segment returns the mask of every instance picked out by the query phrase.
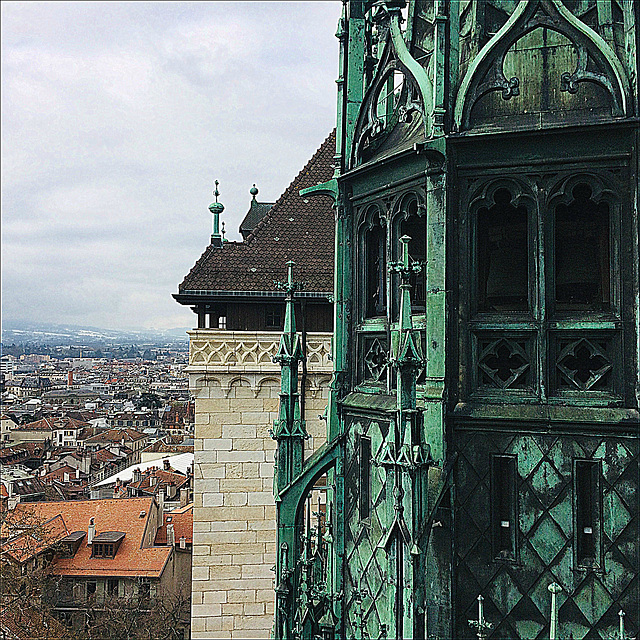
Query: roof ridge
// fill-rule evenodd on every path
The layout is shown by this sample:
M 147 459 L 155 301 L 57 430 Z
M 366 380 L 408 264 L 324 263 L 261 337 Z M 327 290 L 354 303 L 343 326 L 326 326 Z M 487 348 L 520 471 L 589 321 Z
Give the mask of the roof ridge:
M 302 175 L 306 173 L 311 166 L 313 166 L 325 148 L 331 141 L 336 131 L 335 126 L 316 150 L 312 157 L 308 161 L 304 167 L 303 167 L 267 213 L 258 224 L 251 234 L 248 235 L 245 244 L 250 245 L 256 237 L 257 233 L 268 224 L 274 213 L 278 211 L 278 208 L 290 193 Z

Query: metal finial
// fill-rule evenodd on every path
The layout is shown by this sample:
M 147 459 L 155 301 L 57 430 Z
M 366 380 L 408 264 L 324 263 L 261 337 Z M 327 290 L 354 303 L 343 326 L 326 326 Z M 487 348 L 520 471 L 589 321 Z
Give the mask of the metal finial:
M 252 187 L 249 191 L 255 201 L 257 195 L 259 192 L 258 188 L 257 188 L 255 182 Z
M 222 221 L 221 226 L 221 234 L 224 240 L 225 234 L 225 223 L 226 222 Z
M 483 603 L 484 599 L 482 595 L 480 594 L 477 599 L 478 603 L 478 620 L 469 620 L 468 624 L 476 630 L 476 634 L 479 640 L 485 640 L 489 631 L 493 628 L 493 624 L 486 621 L 484 617 Z
M 219 181 L 217 180 L 215 180 L 215 189 L 213 193 L 216 199 L 216 202 L 218 202 L 218 198 L 220 194 L 219 189 L 218 191 Z

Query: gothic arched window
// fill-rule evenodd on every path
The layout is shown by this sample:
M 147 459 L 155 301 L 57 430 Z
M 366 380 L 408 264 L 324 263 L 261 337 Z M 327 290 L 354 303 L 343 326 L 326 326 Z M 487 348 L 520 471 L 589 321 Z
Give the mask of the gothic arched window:
M 386 277 L 387 273 L 386 258 L 386 231 L 383 221 L 376 210 L 369 212 L 364 234 L 364 292 L 365 296 L 364 307 L 365 318 L 386 315 Z
M 589 185 L 582 183 L 574 187 L 572 193 L 573 199 L 569 204 L 559 203 L 555 209 L 555 302 L 557 311 L 580 310 L 589 311 L 606 310 L 610 308 L 610 230 L 609 205 L 606 201 L 595 202 L 592 198 L 592 190 Z
M 528 309 L 529 285 L 528 213 L 526 207 L 512 205 L 512 195 L 508 189 L 500 188 L 493 194 L 493 205 L 479 209 L 477 216 L 477 292 L 478 312 L 524 311 Z
M 423 311 L 425 307 L 426 295 L 425 279 L 426 273 L 426 222 L 424 214 L 424 208 L 420 209 L 417 198 L 414 194 L 410 194 L 401 200 L 398 213 L 394 221 L 395 236 L 392 249 L 394 260 L 400 260 L 400 238 L 405 235 L 410 237 L 409 248 L 409 253 L 412 263 L 422 263 L 423 267 L 420 272 L 412 274 L 410 278 L 412 306 L 412 311 Z M 399 309 L 399 280 L 396 275 L 394 281 L 394 316 L 396 319 Z

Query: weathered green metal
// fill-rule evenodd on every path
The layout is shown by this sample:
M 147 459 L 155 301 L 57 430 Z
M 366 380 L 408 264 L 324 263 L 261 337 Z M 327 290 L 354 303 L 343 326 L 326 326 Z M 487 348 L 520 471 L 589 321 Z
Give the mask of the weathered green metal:
M 220 194 L 218 187 L 219 183 L 218 179 L 215 182 L 215 188 L 213 194 L 215 197 L 215 201 L 209 205 L 209 209 L 213 216 L 213 230 L 211 240 L 212 246 L 221 247 L 223 242 L 223 237 L 220 231 L 220 215 L 224 210 L 224 205 L 217 200 Z
M 480 601 L 478 638 L 606 637 L 619 632 L 618 610 L 627 611 L 627 626 L 637 630 L 640 513 L 633 500 L 639 486 L 640 318 L 638 191 L 638 6 L 613 0 L 489 0 L 408 2 L 408 25 L 402 22 L 404 1 L 347 1 L 337 33 L 342 49 L 338 86 L 338 159 L 335 178 L 304 193 L 330 195 L 336 201 L 336 247 L 334 373 L 328 409 L 328 442 L 279 493 L 278 531 L 289 555 L 279 553 L 279 584 L 286 593 L 287 637 L 388 638 L 467 638 Z M 555 284 L 562 207 L 577 207 L 576 185 L 587 185 L 589 207 L 607 211 L 608 299 L 602 309 L 558 309 Z M 527 287 L 525 309 L 479 308 L 480 237 L 486 215 L 504 205 L 502 221 L 521 215 L 526 222 Z M 320 474 L 327 474 L 331 527 L 326 548 L 333 558 L 319 581 L 301 506 Z M 410 284 L 416 277 L 409 236 L 424 242 L 421 307 Z M 383 287 L 372 288 L 368 270 L 379 273 L 381 263 L 389 265 Z M 579 526 L 578 504 L 587 500 L 593 522 Z M 580 535 L 597 538 L 585 560 L 579 553 Z M 563 590 L 551 615 L 551 583 Z M 591 488 L 581 485 L 577 467 L 591 473 Z M 496 469 L 514 471 L 501 488 Z M 510 505 L 500 519 L 495 513 L 500 501 Z M 384 301 L 371 312 L 370 294 Z M 507 538 L 514 548 L 499 547 Z

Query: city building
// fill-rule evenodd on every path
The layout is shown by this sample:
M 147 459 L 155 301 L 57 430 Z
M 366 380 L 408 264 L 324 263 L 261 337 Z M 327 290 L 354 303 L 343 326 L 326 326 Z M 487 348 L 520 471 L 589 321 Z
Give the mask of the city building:
M 127 599 L 136 603 L 141 616 L 151 610 L 160 598 L 174 598 L 178 592 L 190 593 L 190 550 L 166 535 L 166 525 L 155 498 L 135 498 L 131 499 L 60 502 L 42 502 L 35 504 L 19 504 L 2 526 L 2 552 L 27 570 L 39 562 L 49 562 L 49 573 L 58 579 L 56 593 L 47 595 L 54 600 L 54 613 L 71 628 L 82 629 L 95 618 L 115 605 L 115 599 Z M 38 524 L 37 535 L 23 530 L 26 517 Z M 159 526 L 164 527 L 165 539 L 162 545 L 155 544 Z M 179 517 L 181 537 L 187 538 L 188 516 L 183 524 Z M 18 530 L 12 531 L 12 523 L 17 523 Z M 189 622 L 186 618 L 183 627 L 188 628 Z
M 224 207 L 217 200 L 209 207 L 214 216 L 214 234 L 207 249 L 180 285 L 175 300 L 192 308 L 197 315 L 197 328 L 190 332 L 189 383 L 195 398 L 194 548 L 192 603 L 192 638 L 210 638 L 215 635 L 269 637 L 273 622 L 273 567 L 275 560 L 275 505 L 273 493 L 274 441 L 270 434 L 277 416 L 280 391 L 280 368 L 272 359 L 277 352 L 284 321 L 284 291 L 275 282 L 287 280 L 287 261 L 296 262 L 296 278 L 302 282 L 296 307 L 306 358 L 301 373 L 301 403 L 310 436 L 308 444 L 312 451 L 324 442 L 326 428 L 324 421 L 331 372 L 330 345 L 333 322 L 333 236 L 334 212 L 330 198 L 301 198 L 300 190 L 330 179 L 334 172 L 335 136 L 332 132 L 274 205 L 257 210 L 252 199 L 251 222 L 245 217 L 245 239 L 241 242 L 223 242 L 218 219 Z M 254 200 L 258 190 L 250 190 Z

